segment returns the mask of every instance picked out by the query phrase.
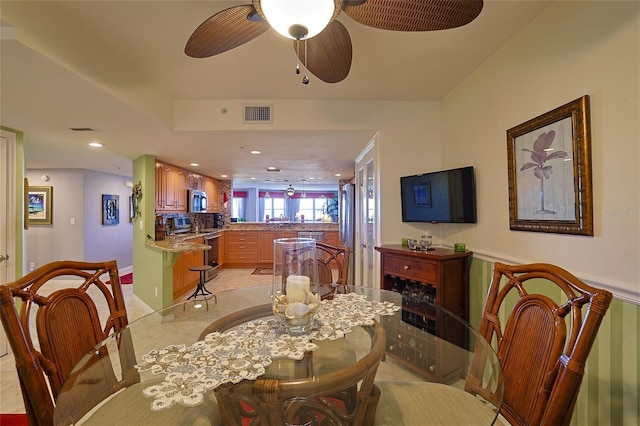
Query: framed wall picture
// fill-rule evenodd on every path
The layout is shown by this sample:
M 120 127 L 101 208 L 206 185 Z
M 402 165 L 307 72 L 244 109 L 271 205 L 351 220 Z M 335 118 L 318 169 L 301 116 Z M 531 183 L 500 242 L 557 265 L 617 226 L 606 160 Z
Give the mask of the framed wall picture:
M 114 195 L 102 194 L 102 225 L 117 225 L 119 222 L 119 195 Z
M 28 186 L 28 225 L 52 225 L 52 186 Z
M 584 235 L 593 236 L 593 209 L 589 96 L 584 96 L 578 99 L 517 126 L 507 131 L 510 229 L 514 230 Z

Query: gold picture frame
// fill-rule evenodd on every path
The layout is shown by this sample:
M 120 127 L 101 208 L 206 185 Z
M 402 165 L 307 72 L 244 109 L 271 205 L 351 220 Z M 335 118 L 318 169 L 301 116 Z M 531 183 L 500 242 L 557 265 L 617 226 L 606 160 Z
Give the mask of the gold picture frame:
M 513 230 L 593 236 L 593 208 L 589 96 L 582 97 L 519 125 L 507 130 L 510 229 Z
M 28 223 L 27 227 L 31 225 L 52 225 L 52 203 L 53 201 L 52 186 L 28 186 L 27 208 L 28 214 L 27 212 Z

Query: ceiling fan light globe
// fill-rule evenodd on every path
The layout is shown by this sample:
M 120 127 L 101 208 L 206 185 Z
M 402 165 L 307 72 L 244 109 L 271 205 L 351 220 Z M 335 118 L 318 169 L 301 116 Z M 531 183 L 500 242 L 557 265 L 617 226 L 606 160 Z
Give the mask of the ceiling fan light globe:
M 280 34 L 288 38 L 293 39 L 311 38 L 320 33 L 329 23 L 333 17 L 336 10 L 336 5 L 334 0 L 260 0 L 260 6 L 262 11 L 269 24 Z M 308 33 L 301 38 L 295 38 L 289 31 L 293 25 L 305 27 Z

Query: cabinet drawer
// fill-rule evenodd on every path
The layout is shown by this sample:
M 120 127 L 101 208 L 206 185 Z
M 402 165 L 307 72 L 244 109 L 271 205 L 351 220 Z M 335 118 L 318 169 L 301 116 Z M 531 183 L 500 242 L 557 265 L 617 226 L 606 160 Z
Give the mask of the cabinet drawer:
M 386 255 L 385 258 L 383 267 L 384 269 L 383 273 L 405 277 L 421 282 L 435 282 L 437 278 L 437 267 L 435 263 L 428 262 L 410 258 L 390 255 Z
M 247 241 L 233 241 L 227 240 L 227 252 L 249 252 L 257 255 L 257 242 Z
M 228 251 L 226 254 L 226 263 L 257 263 L 257 252 L 241 251 Z
M 252 242 L 257 244 L 257 232 L 253 231 L 247 232 L 239 231 L 227 232 L 227 243 L 234 242 Z

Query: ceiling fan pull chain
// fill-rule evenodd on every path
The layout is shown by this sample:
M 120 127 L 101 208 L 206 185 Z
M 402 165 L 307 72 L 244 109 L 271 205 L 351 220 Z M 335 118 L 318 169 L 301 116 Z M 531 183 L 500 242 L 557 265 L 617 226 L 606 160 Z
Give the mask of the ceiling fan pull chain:
M 300 39 L 297 39 L 296 44 L 296 53 L 297 59 L 296 70 L 296 74 L 298 75 L 300 74 L 299 55 L 299 45 Z
M 305 38 L 305 51 L 304 66 L 306 71 L 307 67 L 307 62 L 308 52 L 307 47 L 308 49 L 307 43 L 307 39 Z M 309 79 L 307 73 L 305 72 L 305 74 L 302 80 L 302 82 L 304 85 L 308 85 L 309 83 Z

